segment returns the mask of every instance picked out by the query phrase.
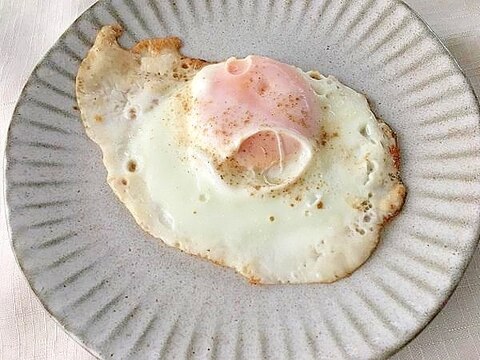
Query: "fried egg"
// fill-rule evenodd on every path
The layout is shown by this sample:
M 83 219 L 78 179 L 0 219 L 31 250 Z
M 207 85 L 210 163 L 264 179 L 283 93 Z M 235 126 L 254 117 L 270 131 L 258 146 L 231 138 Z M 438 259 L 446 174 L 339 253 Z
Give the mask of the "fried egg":
M 393 132 L 373 114 L 365 97 L 330 76 L 324 76 L 316 71 L 305 72 L 297 68 L 263 56 L 252 55 L 243 59 L 231 58 L 215 64 L 183 56 L 180 51 L 181 41 L 175 37 L 142 41 L 129 50 L 121 48 L 117 42 L 122 30 L 117 25 L 103 27 L 78 72 L 76 86 L 78 103 L 87 134 L 101 148 L 110 186 L 144 230 L 171 246 L 234 269 L 254 283 L 270 284 L 293 283 L 329 283 L 349 275 L 369 258 L 379 241 L 382 228 L 401 209 L 406 191 L 399 177 L 399 151 Z

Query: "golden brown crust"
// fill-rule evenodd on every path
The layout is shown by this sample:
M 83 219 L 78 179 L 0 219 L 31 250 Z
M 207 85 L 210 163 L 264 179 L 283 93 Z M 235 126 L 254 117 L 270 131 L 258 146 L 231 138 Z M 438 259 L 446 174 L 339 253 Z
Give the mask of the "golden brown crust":
M 401 211 L 404 205 L 406 196 L 407 194 L 407 190 L 405 186 L 401 183 L 399 183 L 397 187 L 393 190 L 397 193 L 396 194 L 398 201 L 396 205 L 392 203 L 393 208 L 391 213 L 388 216 L 384 217 L 384 221 L 381 225 L 382 227 L 385 225 L 398 215 Z
M 393 145 L 389 147 L 389 152 L 392 158 L 395 169 L 398 171 L 400 170 L 400 151 L 398 147 L 399 146 Z
M 391 144 L 388 149 L 390 155 L 392 159 L 393 164 L 396 171 L 395 177 L 397 178 L 398 182 L 397 186 L 392 190 L 392 200 L 390 203 L 390 209 L 391 211 L 388 216 L 385 216 L 383 222 L 380 226 L 383 228 L 386 224 L 399 214 L 403 207 L 407 193 L 407 190 L 405 186 L 401 181 L 400 175 L 401 161 L 400 149 L 398 145 L 397 137 L 395 133 L 386 123 L 379 119 L 378 121 L 382 123 L 382 128 L 386 137 L 388 138 Z
M 383 121 L 383 120 L 379 119 L 378 120 L 382 125 L 382 129 L 385 135 L 390 141 L 391 144 L 388 150 L 392 158 L 393 164 L 398 173 L 400 171 L 401 161 L 400 154 L 400 150 L 398 146 L 398 141 L 396 133 Z
M 400 172 L 401 164 L 401 159 L 400 148 L 398 145 L 398 139 L 396 133 L 391 129 L 389 125 L 380 118 L 375 115 L 385 136 L 388 140 L 389 145 L 388 152 L 391 157 L 394 168 L 396 172 L 394 175 L 398 182 L 397 186 L 392 190 L 391 194 L 390 209 L 391 211 L 388 216 L 384 217 L 384 221 L 380 226 L 383 228 L 385 224 L 397 216 L 403 207 L 407 193 L 407 189 L 401 180 Z M 364 95 L 369 105 L 370 109 L 372 109 L 372 104 L 366 96 Z
M 169 37 L 152 39 L 143 40 L 134 45 L 130 50 L 133 54 L 137 54 L 143 56 L 154 56 L 159 55 L 166 52 L 174 52 L 178 53 L 181 57 L 181 67 L 184 69 L 188 69 L 190 68 L 196 70 L 200 69 L 206 65 L 211 63 L 202 59 L 186 57 L 181 54 L 180 50 L 182 46 L 182 42 L 180 38 L 172 36 L 173 37 Z
M 175 51 L 179 52 L 179 50 L 182 46 L 182 41 L 177 37 L 168 37 L 164 38 L 160 38 L 143 40 L 139 42 L 130 49 L 131 52 L 136 54 L 143 55 L 158 55 L 166 51 Z
M 213 63 L 202 59 L 192 58 L 186 57 L 182 57 L 182 62 L 181 66 L 185 69 L 190 68 L 196 70 L 200 69 L 205 66 Z
M 257 285 L 261 284 L 261 279 L 254 277 L 250 277 L 249 279 L 248 277 L 248 282 L 252 285 Z

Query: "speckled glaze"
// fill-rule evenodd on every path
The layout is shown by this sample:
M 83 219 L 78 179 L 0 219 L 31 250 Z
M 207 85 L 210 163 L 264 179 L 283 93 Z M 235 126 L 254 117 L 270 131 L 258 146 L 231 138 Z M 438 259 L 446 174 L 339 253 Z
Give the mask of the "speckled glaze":
M 101 359 L 366 359 L 386 357 L 408 341 L 431 320 L 457 284 L 477 242 L 479 225 L 480 183 L 480 147 L 479 108 L 471 87 L 455 62 L 431 31 L 404 3 L 392 0 L 312 0 L 286 1 L 202 0 L 196 1 L 116 0 L 99 2 L 76 21 L 35 69 L 23 92 L 12 119 L 7 146 L 6 187 L 12 243 L 18 261 L 29 283 L 46 308 L 71 335 Z M 382 243 L 369 261 L 348 278 L 331 285 L 286 286 L 252 286 L 234 272 L 167 247 L 142 231 L 108 187 L 99 148 L 87 138 L 75 107 L 74 80 L 79 65 L 101 25 L 119 22 L 126 28 L 121 44 L 128 46 L 141 39 L 176 34 L 185 41 L 185 54 L 214 61 L 254 53 L 270 56 L 299 67 L 337 76 L 342 82 L 368 95 L 375 112 L 395 129 L 402 150 L 403 178 L 409 191 L 404 210 L 385 230 Z

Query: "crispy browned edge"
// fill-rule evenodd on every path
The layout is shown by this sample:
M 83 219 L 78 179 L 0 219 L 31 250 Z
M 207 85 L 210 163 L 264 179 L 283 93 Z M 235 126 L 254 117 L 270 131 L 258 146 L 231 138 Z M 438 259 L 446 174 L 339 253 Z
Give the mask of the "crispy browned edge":
M 393 164 L 397 172 L 396 176 L 397 176 L 399 183 L 402 187 L 400 188 L 398 194 L 401 199 L 401 203 L 399 207 L 392 213 L 384 219 L 385 221 L 381 224 L 384 226 L 400 213 L 404 205 L 407 194 L 407 189 L 404 183 L 402 182 L 400 174 L 401 166 L 401 157 L 400 148 L 398 144 L 398 138 L 396 134 L 386 123 L 379 119 L 388 129 L 388 135 L 385 131 L 385 135 L 388 136 L 393 140 L 394 144 L 389 147 L 389 152 L 392 157 Z M 387 130 L 385 126 L 383 130 Z
M 397 137 L 389 125 L 378 117 L 376 117 L 378 122 L 383 125 L 382 128 L 386 137 L 393 142 L 388 150 L 397 173 L 396 175 L 400 184 L 398 196 L 401 198 L 400 205 L 395 211 L 385 218 L 383 222 L 379 225 L 380 229 L 376 244 L 369 257 L 356 269 L 340 278 L 327 282 L 318 282 L 324 284 L 329 284 L 349 277 L 369 260 L 380 244 L 381 235 L 385 225 L 400 213 L 404 204 L 407 192 L 405 185 L 402 183 L 400 175 L 401 161 L 400 150 Z M 142 40 L 133 46 L 129 51 L 134 54 L 142 56 L 149 55 L 158 55 L 167 50 L 177 51 L 180 55 L 183 63 L 195 69 L 199 69 L 211 63 L 202 59 L 186 57 L 181 52 L 182 42 L 180 38 L 173 36 L 171 37 L 157 38 Z M 107 30 L 112 30 L 115 36 L 112 40 L 114 41 L 123 34 L 123 29 L 120 25 L 115 24 L 101 29 L 98 35 L 106 35 Z M 216 265 L 229 268 L 221 261 L 210 259 L 199 254 L 194 254 L 188 253 L 181 249 L 178 249 L 188 255 L 197 256 L 212 262 Z M 246 278 L 251 285 L 272 285 L 270 284 L 262 284 L 260 279 L 253 276 L 248 276 L 238 273 Z M 368 102 L 371 110 L 372 108 L 371 103 L 365 95 L 364 95 Z M 305 285 L 303 284 L 291 284 L 287 282 L 290 285 Z M 77 88 L 81 85 L 77 82 Z M 82 63 L 86 61 L 87 56 Z M 314 282 L 309 284 L 316 284 Z
M 199 69 L 210 63 L 202 59 L 192 58 L 184 56 L 181 54 L 180 50 L 182 46 L 182 41 L 177 37 L 167 37 L 165 38 L 159 38 L 143 40 L 140 41 L 130 49 L 131 52 L 136 54 L 143 55 L 147 54 L 152 55 L 157 55 L 161 54 L 164 50 L 169 49 L 176 51 L 181 55 L 182 60 L 182 64 L 186 64 L 190 67 L 192 67 L 195 69 Z
M 156 56 L 169 50 L 176 52 L 181 55 L 181 63 L 182 67 L 187 68 L 199 69 L 210 63 L 202 59 L 191 58 L 183 56 L 180 51 L 182 46 L 182 42 L 180 38 L 173 36 L 170 37 L 141 40 L 130 49 L 123 49 L 137 56 Z M 76 78 L 76 87 L 77 97 L 82 88 L 83 84 L 79 79 L 82 75 L 84 71 L 89 69 L 92 58 L 90 58 L 91 52 L 102 42 L 111 46 L 113 45 L 118 46 L 117 39 L 123 34 L 123 28 L 118 24 L 114 24 L 102 27 L 98 33 L 94 44 L 86 56 L 81 63 Z

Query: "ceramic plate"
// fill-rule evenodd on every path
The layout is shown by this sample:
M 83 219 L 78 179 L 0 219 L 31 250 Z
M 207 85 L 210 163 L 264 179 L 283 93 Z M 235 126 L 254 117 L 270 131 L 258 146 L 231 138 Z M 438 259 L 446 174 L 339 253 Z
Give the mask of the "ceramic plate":
M 116 0 L 102 1 L 85 12 L 60 39 L 34 71 L 21 96 L 10 126 L 7 149 L 6 186 L 12 242 L 19 264 L 43 305 L 70 334 L 97 356 L 104 359 L 331 359 L 335 358 L 367 359 L 387 356 L 406 343 L 432 319 L 458 283 L 477 242 L 479 223 L 480 185 L 480 149 L 479 108 L 471 87 L 456 63 L 432 32 L 404 3 L 392 0 L 331 1 L 327 0 L 293 1 L 200 0 L 196 1 Z M 108 186 L 99 148 L 87 138 L 75 107 L 74 80 L 79 65 L 102 24 L 122 23 L 126 30 L 120 42 L 125 46 L 146 38 L 178 34 L 184 41 L 186 55 L 216 61 L 232 55 L 263 54 L 306 69 L 317 69 L 368 95 L 376 115 L 386 120 L 397 133 L 403 157 L 403 178 L 409 191 L 403 212 L 386 228 L 381 245 L 368 262 L 348 278 L 331 285 L 281 286 L 252 286 L 234 272 L 167 247 L 142 231 Z

